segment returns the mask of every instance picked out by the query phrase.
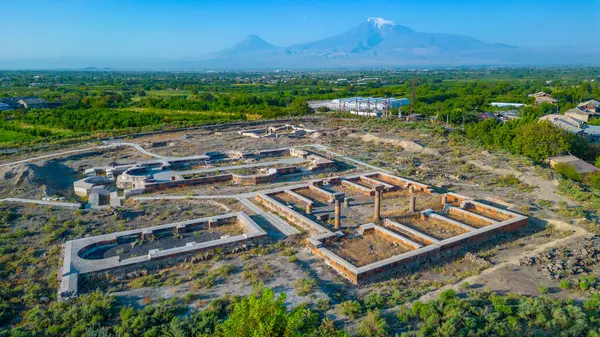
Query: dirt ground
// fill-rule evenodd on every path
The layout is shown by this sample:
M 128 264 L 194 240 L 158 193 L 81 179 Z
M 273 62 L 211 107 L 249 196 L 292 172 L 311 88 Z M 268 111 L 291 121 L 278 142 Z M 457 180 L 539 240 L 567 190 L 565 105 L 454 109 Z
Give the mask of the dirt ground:
M 446 239 L 466 233 L 466 230 L 446 222 L 431 218 L 421 219 L 419 215 L 407 215 L 403 216 L 390 217 L 392 220 L 418 231 L 440 240 Z
M 326 248 L 330 250 L 337 255 L 358 267 L 366 265 L 397 255 L 413 250 L 413 248 L 396 241 L 391 240 L 384 236 L 376 234 L 362 235 L 352 238 L 343 239 L 339 241 L 333 241 L 327 244 Z

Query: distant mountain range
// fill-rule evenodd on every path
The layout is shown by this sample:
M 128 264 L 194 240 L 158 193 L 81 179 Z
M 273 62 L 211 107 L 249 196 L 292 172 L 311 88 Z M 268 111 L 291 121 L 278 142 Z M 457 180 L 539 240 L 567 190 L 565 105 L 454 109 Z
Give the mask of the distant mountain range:
M 115 59 L 97 60 L 73 59 L 0 61 L 0 68 L 22 68 L 28 65 L 32 68 L 44 68 L 43 64 L 47 64 L 46 68 L 71 68 L 87 66 L 136 69 L 240 69 L 323 68 L 399 68 L 419 66 L 425 67 L 442 66 L 467 66 L 490 65 L 500 66 L 523 65 L 539 66 L 560 65 L 600 65 L 600 48 L 582 49 L 567 47 L 539 50 L 519 47 L 498 43 L 488 43 L 466 36 L 438 33 L 423 33 L 381 18 L 370 18 L 344 33 L 321 40 L 282 47 L 273 45 L 255 35 L 251 35 L 230 47 L 214 53 L 187 60 L 167 60 Z
M 321 68 L 434 66 L 506 65 L 600 64 L 599 53 L 595 51 L 580 51 L 575 48 L 571 49 L 537 50 L 524 48 L 498 43 L 488 43 L 466 36 L 438 33 L 423 33 L 382 18 L 370 18 L 344 33 L 321 40 L 282 47 L 273 45 L 253 34 L 231 47 L 204 57 L 200 61 L 189 62 L 188 66 L 205 68 Z

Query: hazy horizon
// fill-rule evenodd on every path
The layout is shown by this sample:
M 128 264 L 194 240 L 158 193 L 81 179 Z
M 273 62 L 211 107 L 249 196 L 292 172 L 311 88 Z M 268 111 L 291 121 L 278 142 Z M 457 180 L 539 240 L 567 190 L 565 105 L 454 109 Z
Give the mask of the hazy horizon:
M 353 0 L 342 2 L 305 2 L 298 4 L 270 1 L 205 1 L 197 2 L 185 0 L 168 1 L 148 0 L 85 2 L 69 0 L 58 2 L 38 0 L 5 0 L 0 5 L 0 11 L 5 14 L 0 24 L 0 42 L 9 47 L 0 49 L 0 59 L 9 60 L 68 58 L 91 58 L 191 59 L 229 47 L 251 34 L 255 34 L 271 44 L 283 46 L 325 38 L 346 31 L 370 17 L 382 17 L 420 32 L 464 35 L 490 43 L 500 43 L 530 48 L 552 49 L 571 45 L 588 48 L 592 51 L 600 51 L 600 20 L 586 20 L 585 15 L 600 12 L 600 0 L 554 1 L 507 1 L 500 3 L 489 3 L 481 1 L 456 1 L 450 2 L 440 0 L 391 2 L 378 0 L 367 3 Z

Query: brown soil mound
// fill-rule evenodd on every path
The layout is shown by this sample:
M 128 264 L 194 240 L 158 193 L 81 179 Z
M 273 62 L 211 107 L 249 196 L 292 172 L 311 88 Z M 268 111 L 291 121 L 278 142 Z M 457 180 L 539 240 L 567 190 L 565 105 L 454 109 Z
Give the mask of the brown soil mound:
M 77 173 L 70 167 L 56 161 L 48 161 L 39 166 L 31 163 L 22 165 L 0 168 L 0 197 L 11 197 L 30 198 L 37 199 L 46 196 L 58 195 L 67 197 L 72 196 L 73 192 L 72 184 L 75 179 Z

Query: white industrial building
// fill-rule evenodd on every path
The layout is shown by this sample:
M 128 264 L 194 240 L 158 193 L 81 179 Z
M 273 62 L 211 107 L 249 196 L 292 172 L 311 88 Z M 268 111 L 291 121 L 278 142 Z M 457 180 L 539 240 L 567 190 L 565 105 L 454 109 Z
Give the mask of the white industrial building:
M 391 109 L 396 108 L 400 110 L 404 107 L 410 105 L 410 100 L 406 98 L 384 98 L 362 97 L 352 97 L 350 98 L 343 98 L 330 100 L 312 101 L 307 102 L 310 108 L 317 109 L 323 107 L 325 107 L 333 111 L 345 111 L 361 115 L 365 115 L 378 116 L 382 113 L 391 111 Z

